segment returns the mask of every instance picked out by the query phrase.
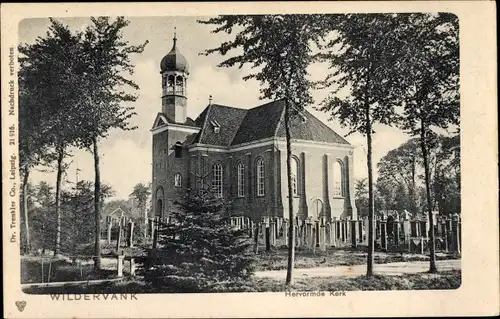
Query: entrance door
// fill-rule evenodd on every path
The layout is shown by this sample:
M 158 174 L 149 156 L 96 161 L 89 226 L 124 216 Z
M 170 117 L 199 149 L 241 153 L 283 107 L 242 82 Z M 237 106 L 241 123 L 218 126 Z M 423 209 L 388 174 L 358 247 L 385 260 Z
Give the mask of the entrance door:
M 162 215 L 163 207 L 162 208 L 163 204 L 162 199 L 158 199 L 156 204 L 155 211 L 155 215 L 156 217 L 160 217 L 161 219 Z

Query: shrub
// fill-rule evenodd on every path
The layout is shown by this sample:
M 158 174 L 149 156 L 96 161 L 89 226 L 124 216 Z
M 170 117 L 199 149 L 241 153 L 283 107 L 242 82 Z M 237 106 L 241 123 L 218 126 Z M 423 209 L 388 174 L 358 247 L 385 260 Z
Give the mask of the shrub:
M 175 292 L 241 291 L 245 281 L 251 277 L 254 271 L 254 258 L 251 252 L 251 242 L 244 230 L 237 230 L 230 226 L 227 219 L 224 215 L 226 206 L 224 202 L 217 198 L 209 191 L 203 188 L 198 190 L 189 190 L 178 204 L 181 210 L 171 212 L 171 222 L 167 224 L 161 223 L 159 227 L 157 249 L 147 251 L 149 257 L 145 258 L 143 268 L 145 281 L 160 289 Z

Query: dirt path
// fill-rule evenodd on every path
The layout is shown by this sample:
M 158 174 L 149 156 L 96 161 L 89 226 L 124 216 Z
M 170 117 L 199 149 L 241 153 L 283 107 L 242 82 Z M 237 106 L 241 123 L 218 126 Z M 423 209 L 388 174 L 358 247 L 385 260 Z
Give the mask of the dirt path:
M 347 276 L 360 276 L 366 274 L 366 265 L 356 265 L 352 266 L 324 267 L 313 268 L 294 269 L 293 275 L 295 278 L 312 277 L 325 277 L 336 276 L 340 277 Z M 382 275 L 392 275 L 411 274 L 427 272 L 429 268 L 429 261 L 423 262 L 401 262 L 382 264 L 375 264 L 374 269 L 374 273 Z M 461 269 L 461 260 L 442 260 L 437 262 L 438 271 L 451 270 L 457 270 Z M 267 277 L 279 279 L 285 278 L 286 274 L 286 270 L 278 270 L 276 271 L 259 271 L 255 273 L 256 277 Z

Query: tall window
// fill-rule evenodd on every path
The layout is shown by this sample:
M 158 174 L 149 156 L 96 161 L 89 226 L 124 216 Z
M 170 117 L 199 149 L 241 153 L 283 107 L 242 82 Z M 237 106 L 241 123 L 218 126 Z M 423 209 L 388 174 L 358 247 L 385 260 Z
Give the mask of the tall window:
M 175 79 L 173 75 L 169 75 L 167 79 L 167 85 L 166 92 L 167 94 L 171 94 L 174 93 L 174 85 Z
M 256 163 L 257 171 L 257 195 L 262 197 L 265 193 L 265 167 L 264 162 L 262 158 L 259 158 Z
M 244 187 L 245 187 L 244 178 L 244 164 L 241 162 L 239 162 L 237 166 L 237 185 L 238 197 L 243 197 L 245 196 L 245 192 Z
M 343 172 L 342 165 L 339 161 L 335 161 L 333 165 L 333 196 L 343 196 Z
M 182 183 L 182 178 L 181 174 L 177 173 L 176 175 L 175 173 L 174 179 L 174 183 L 175 187 L 181 187 Z
M 184 84 L 183 77 L 179 76 L 177 76 L 175 86 L 175 93 L 178 94 L 183 94 L 184 92 Z
M 291 166 L 291 172 L 292 176 L 291 177 L 292 181 L 292 185 L 293 195 L 298 195 L 298 162 L 296 158 L 292 157 Z
M 214 192 L 216 197 L 221 198 L 223 197 L 223 169 L 221 164 L 217 163 L 212 166 L 212 188 Z

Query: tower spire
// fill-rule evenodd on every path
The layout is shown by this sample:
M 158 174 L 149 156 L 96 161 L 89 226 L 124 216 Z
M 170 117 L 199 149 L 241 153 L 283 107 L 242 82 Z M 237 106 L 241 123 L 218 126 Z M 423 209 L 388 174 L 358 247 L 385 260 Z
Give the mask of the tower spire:
M 176 34 L 176 26 L 174 26 L 174 30 L 173 45 L 175 49 L 177 39 Z

